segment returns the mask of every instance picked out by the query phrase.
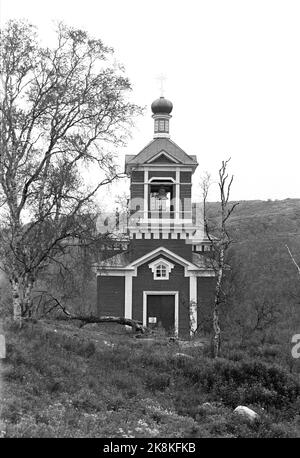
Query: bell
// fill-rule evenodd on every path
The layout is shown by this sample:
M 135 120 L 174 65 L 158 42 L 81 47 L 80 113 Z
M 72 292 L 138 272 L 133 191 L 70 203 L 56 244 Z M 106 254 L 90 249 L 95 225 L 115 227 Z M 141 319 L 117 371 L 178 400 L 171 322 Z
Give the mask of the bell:
M 162 188 L 159 188 L 158 194 L 158 198 L 161 200 L 163 200 L 167 199 L 166 190 L 164 187 L 160 187 Z

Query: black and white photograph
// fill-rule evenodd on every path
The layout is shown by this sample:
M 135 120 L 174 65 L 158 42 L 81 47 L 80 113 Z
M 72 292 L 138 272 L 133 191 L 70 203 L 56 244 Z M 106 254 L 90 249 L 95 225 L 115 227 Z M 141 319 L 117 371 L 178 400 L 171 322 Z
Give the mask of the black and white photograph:
M 300 439 L 300 0 L 51 0 L 0 0 L 0 439 L 0 454 L 4 443 L 33 447 L 42 440 L 81 439 L 97 445 L 97 456 L 182 455 L 201 455 L 203 439 L 230 444 L 242 439 Z

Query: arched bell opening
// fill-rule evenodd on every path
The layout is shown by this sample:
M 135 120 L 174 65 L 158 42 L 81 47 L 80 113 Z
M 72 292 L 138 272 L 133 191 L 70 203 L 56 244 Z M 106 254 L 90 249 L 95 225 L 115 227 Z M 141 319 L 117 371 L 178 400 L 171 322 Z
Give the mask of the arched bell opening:
M 150 218 L 158 218 L 156 217 L 165 218 L 174 218 L 175 202 L 175 185 L 174 180 L 170 179 L 155 179 L 149 183 L 149 208 Z

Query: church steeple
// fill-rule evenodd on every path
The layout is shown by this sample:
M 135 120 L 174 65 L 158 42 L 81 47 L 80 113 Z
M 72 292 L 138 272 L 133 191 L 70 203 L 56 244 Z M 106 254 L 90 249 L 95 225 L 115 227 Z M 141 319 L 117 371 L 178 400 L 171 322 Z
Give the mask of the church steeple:
M 191 240 L 196 229 L 193 221 L 191 197 L 192 185 L 192 176 L 198 164 L 196 156 L 191 156 L 187 154 L 169 138 L 169 125 L 173 104 L 162 95 L 151 104 L 154 121 L 154 139 L 137 155 L 127 155 L 125 170 L 130 175 L 131 181 L 130 207 L 131 215 L 129 228 L 130 236 L 134 238 L 148 239 L 155 238 L 173 239 L 178 238 Z
M 169 121 L 171 117 L 172 117 L 170 113 L 172 112 L 173 106 L 172 102 L 162 96 L 157 99 L 152 103 L 151 107 L 153 115 L 152 116 L 154 120 L 154 138 L 170 138 L 169 129 Z

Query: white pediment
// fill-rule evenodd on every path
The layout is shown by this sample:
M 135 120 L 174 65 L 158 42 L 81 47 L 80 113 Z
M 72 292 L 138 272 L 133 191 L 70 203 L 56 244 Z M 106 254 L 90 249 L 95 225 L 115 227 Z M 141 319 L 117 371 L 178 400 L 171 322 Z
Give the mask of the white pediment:
M 157 259 L 148 265 L 154 274 L 156 269 L 156 268 L 161 265 L 165 266 L 169 274 L 174 267 L 174 264 L 173 264 L 164 258 L 160 257 L 162 258 Z
M 163 150 L 156 154 L 147 161 L 147 163 L 152 163 L 157 161 L 163 157 L 166 157 L 167 160 L 166 161 L 167 163 L 171 162 L 176 164 L 180 162 L 172 156 L 172 155 L 167 152 Z M 164 161 L 159 161 L 162 162 Z

